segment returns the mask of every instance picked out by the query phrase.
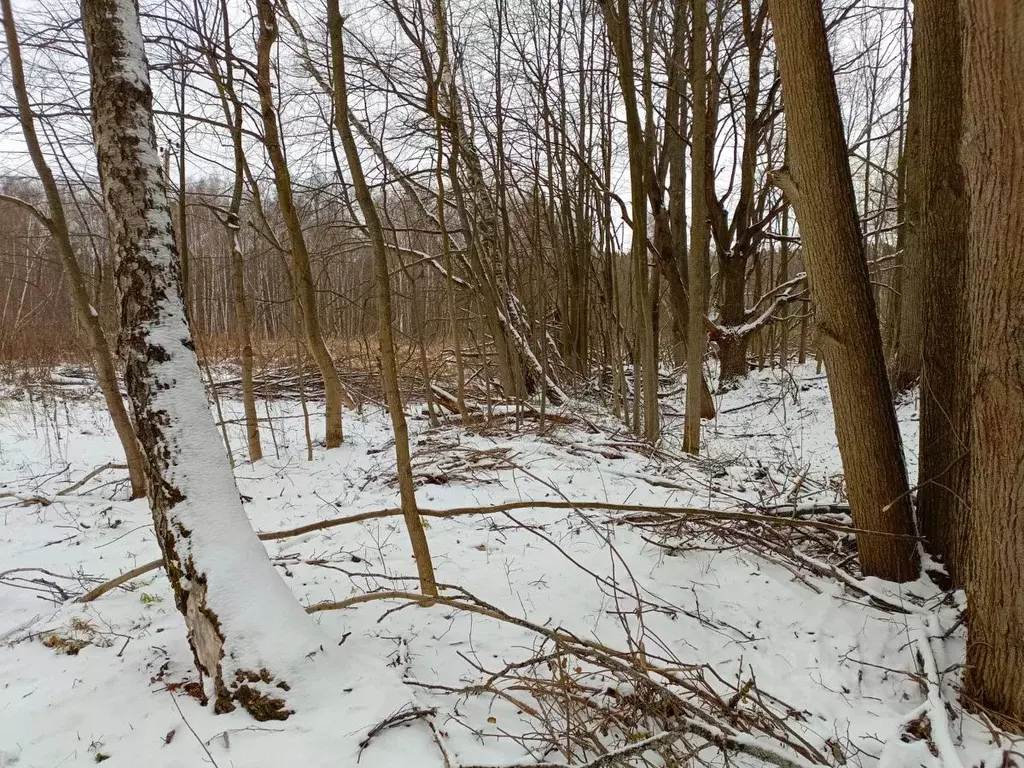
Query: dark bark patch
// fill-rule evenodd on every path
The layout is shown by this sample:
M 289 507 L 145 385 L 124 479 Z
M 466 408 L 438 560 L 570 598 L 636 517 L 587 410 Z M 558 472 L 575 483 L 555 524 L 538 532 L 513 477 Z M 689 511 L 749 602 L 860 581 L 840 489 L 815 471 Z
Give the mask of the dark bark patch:
M 215 711 L 233 711 L 235 701 L 257 721 L 286 720 L 294 711 L 287 709 L 284 699 L 275 697 L 261 691 L 258 686 L 259 683 L 269 684 L 273 682 L 273 675 L 264 667 L 258 671 L 240 669 L 235 671 L 235 681 L 231 684 L 232 691 L 225 690 L 218 694 L 217 708 L 224 707 Z M 286 691 L 291 687 L 284 681 L 279 681 L 276 687 Z

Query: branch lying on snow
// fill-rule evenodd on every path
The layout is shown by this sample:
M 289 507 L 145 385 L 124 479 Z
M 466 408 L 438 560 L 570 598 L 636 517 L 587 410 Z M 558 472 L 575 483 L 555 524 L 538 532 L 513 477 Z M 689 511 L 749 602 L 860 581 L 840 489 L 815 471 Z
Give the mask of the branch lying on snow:
M 921 616 L 920 625 L 913 631 L 913 638 L 926 687 L 927 701 L 926 706 L 932 726 L 932 737 L 945 768 L 963 768 L 951 735 L 950 726 L 945 703 L 942 699 L 939 674 L 930 641 L 940 639 L 943 634 L 934 615 Z
M 364 594 L 341 601 L 320 603 L 306 608 L 309 613 L 342 609 L 370 601 L 397 599 L 425 606 L 441 605 L 477 614 L 526 629 L 562 646 L 575 648 L 578 655 L 591 657 L 609 669 L 627 673 L 668 694 L 683 713 L 675 719 L 678 727 L 611 751 L 584 765 L 590 768 L 605 768 L 623 759 L 662 746 L 666 746 L 690 734 L 699 736 L 721 750 L 745 753 L 782 768 L 808 768 L 825 763 L 823 758 L 815 762 L 736 729 L 719 717 L 679 697 L 650 677 L 654 675 L 664 678 L 669 683 L 686 687 L 675 671 L 652 664 L 649 655 L 640 661 L 639 671 L 630 666 L 638 662 L 636 654 L 617 650 L 594 641 L 583 639 L 565 630 L 549 628 L 510 614 L 477 598 L 461 588 L 448 586 L 461 592 L 466 599 L 424 595 L 410 592 L 386 591 Z M 507 766 L 468 766 L 464 768 L 521 768 L 514 763 Z M 549 763 L 531 763 L 530 768 L 552 768 L 559 764 Z
M 359 757 L 375 737 L 384 731 L 410 722 L 422 718 L 429 717 L 437 713 L 435 708 L 412 708 L 400 710 L 373 727 L 359 745 Z
M 420 517 L 448 518 L 471 515 L 499 513 L 523 509 L 564 509 L 630 512 L 653 512 L 695 519 L 756 522 L 787 527 L 819 529 L 848 534 L 894 538 L 906 538 L 900 534 L 866 530 L 829 522 L 730 510 L 717 510 L 686 507 L 669 507 L 650 505 L 623 504 L 595 501 L 518 501 L 498 505 L 458 508 L 447 510 L 419 509 Z M 281 531 L 258 533 L 259 538 L 264 541 L 278 540 L 349 524 L 402 515 L 401 508 L 389 508 L 321 521 Z M 161 559 L 147 563 L 98 586 L 79 598 L 77 602 L 89 602 L 135 578 L 158 568 L 163 564 Z
M 835 566 L 821 562 L 799 551 L 793 551 L 798 560 L 812 571 L 824 576 L 835 577 L 856 592 L 864 595 L 881 607 L 896 613 L 926 615 L 927 613 L 924 609 L 904 601 L 897 603 L 890 597 L 870 588 L 862 581 Z
M 608 752 L 593 760 L 579 765 L 578 768 L 609 768 L 617 764 L 622 760 L 671 743 L 691 733 L 701 736 L 721 749 L 726 749 L 747 754 L 774 765 L 786 768 L 809 768 L 815 764 L 794 756 L 789 755 L 744 734 L 716 732 L 693 719 L 687 718 L 683 727 L 649 737 Z M 481 765 L 464 766 L 461 768 L 565 768 L 564 764 L 543 762 L 545 763 L 523 763 L 485 766 Z

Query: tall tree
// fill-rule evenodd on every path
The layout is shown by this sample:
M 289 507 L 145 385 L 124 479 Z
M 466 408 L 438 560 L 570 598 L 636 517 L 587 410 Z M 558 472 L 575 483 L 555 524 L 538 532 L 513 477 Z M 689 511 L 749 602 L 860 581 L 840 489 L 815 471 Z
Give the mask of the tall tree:
M 777 170 L 773 176 L 793 206 L 803 239 L 804 255 L 814 298 L 820 351 L 826 366 L 838 440 L 854 521 L 859 528 L 890 535 L 862 535 L 857 543 L 863 573 L 897 581 L 913 580 L 918 574 L 913 516 L 898 426 L 891 399 L 877 319 L 857 216 L 840 110 L 821 5 L 818 0 L 769 0 L 780 67 L 789 144 L 789 168 Z
M 315 285 L 311 269 L 309 254 L 297 208 L 294 201 L 292 180 L 283 148 L 277 113 L 272 91 L 271 57 L 278 33 L 276 13 L 273 0 L 257 0 L 259 31 L 258 39 L 257 82 L 264 133 L 264 143 L 272 166 L 278 203 L 288 234 L 292 260 L 292 281 L 301 316 L 307 347 L 319 370 L 324 383 L 326 396 L 326 448 L 332 448 L 340 446 L 343 439 L 342 406 L 353 407 L 354 405 L 339 377 L 332 357 L 324 340 L 318 313 Z
M 609 37 L 618 62 L 619 81 L 625 108 L 628 139 L 632 217 L 631 255 L 638 357 L 641 372 L 644 424 L 643 434 L 651 442 L 659 437 L 658 368 L 657 347 L 651 308 L 647 246 L 647 174 L 651 172 L 646 147 L 649 136 L 645 137 L 641 124 L 638 106 L 637 91 L 633 67 L 634 53 L 630 24 L 630 0 L 608 0 L 602 4 Z M 636 393 L 640 397 L 641 385 L 637 381 Z M 638 422 L 633 428 L 640 433 Z
M 101 323 L 99 312 L 93 307 L 84 276 L 75 253 L 59 188 L 45 157 L 35 126 L 35 119 L 29 99 L 21 53 L 21 48 L 14 17 L 11 0 L 1 0 L 0 4 L 20 124 L 30 158 L 42 185 L 49 210 L 49 217 L 31 206 L 31 211 L 47 228 L 59 254 L 72 293 L 77 320 L 85 331 L 99 386 L 116 432 L 124 450 L 129 473 L 132 498 L 139 498 L 146 495 L 145 466 L 135 433 L 121 394 L 114 360 Z
M 1004 0 L 974 0 L 960 4 L 964 25 L 963 162 L 969 200 L 967 305 L 970 321 L 970 362 L 971 427 L 970 450 L 970 556 L 968 560 L 968 692 L 975 700 L 1019 727 L 1024 721 L 1024 532 L 1021 504 L 1024 497 L 1024 336 L 1024 206 L 1024 77 L 1024 6 Z
M 689 262 L 688 266 L 689 312 L 687 351 L 687 382 L 684 431 L 682 447 L 685 452 L 699 454 L 702 393 L 697 383 L 703 381 L 703 360 L 707 342 L 706 322 L 707 306 L 710 286 L 708 209 L 705 192 L 708 185 L 709 151 L 708 142 L 706 37 L 708 21 L 707 0 L 693 0 L 692 8 L 691 83 L 693 117 L 691 143 L 691 205 Z
M 121 350 L 126 366 L 126 382 L 147 464 L 150 503 L 158 540 L 179 611 L 183 614 L 196 667 L 212 684 L 216 712 L 228 712 L 240 705 L 258 720 L 285 719 L 290 713 L 285 700 L 290 672 L 320 648 L 323 639 L 273 567 L 246 514 L 207 401 L 182 296 L 180 270 L 164 176 L 157 151 L 152 114 L 152 95 L 137 8 L 133 0 L 82 0 L 82 15 L 90 69 L 93 134 L 121 308 Z
M 916 149 L 913 153 L 916 207 L 913 236 L 907 241 L 920 255 L 912 261 L 921 271 L 924 330 L 920 398 L 920 426 L 918 504 L 921 532 L 936 555 L 943 559 L 954 582 L 962 585 L 963 559 L 967 554 L 966 538 L 969 402 L 966 393 L 968 334 L 966 307 L 967 197 L 959 155 L 963 98 L 961 48 L 962 29 L 957 0 L 918 0 L 915 6 L 912 86 L 915 90 Z
M 438 595 L 428 542 L 416 502 L 407 426 L 400 389 L 392 326 L 391 294 L 386 241 L 377 208 L 364 174 L 358 149 L 349 120 L 348 90 L 345 63 L 343 21 L 337 0 L 328 0 L 327 15 L 333 81 L 335 89 L 335 124 L 342 141 L 357 200 L 373 250 L 380 354 L 387 403 L 395 439 L 395 448 L 402 509 L 417 566 L 421 591 L 427 595 Z
M 630 23 L 628 0 L 610 1 L 602 4 L 610 40 L 619 64 L 617 69 L 625 107 L 629 150 L 632 215 L 633 224 L 631 242 L 632 276 L 636 317 L 636 336 L 641 374 L 644 423 L 644 434 L 648 440 L 655 441 L 659 434 L 659 406 L 657 396 L 658 375 L 656 343 L 650 301 L 647 253 L 647 184 L 648 160 L 645 148 L 647 140 L 642 129 L 638 107 L 637 90 L 633 68 L 634 54 Z M 638 381 L 637 396 L 641 392 Z M 639 432 L 639 423 L 633 426 Z

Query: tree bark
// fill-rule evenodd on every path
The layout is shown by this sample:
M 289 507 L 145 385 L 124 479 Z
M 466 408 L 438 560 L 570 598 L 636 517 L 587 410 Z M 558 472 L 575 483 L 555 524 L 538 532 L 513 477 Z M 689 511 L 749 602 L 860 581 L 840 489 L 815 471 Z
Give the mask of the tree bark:
M 258 720 L 285 719 L 291 714 L 285 699 L 289 686 L 285 676 L 319 649 L 323 639 L 272 565 L 250 526 L 209 408 L 185 310 L 165 178 L 161 171 L 152 116 L 152 97 L 137 8 L 132 0 L 83 0 L 82 13 L 91 77 L 93 134 L 121 307 L 121 348 L 126 364 L 126 381 L 147 463 L 150 502 L 157 536 L 179 611 L 183 614 L 197 669 L 211 681 L 216 713 L 242 707 Z
M 966 310 L 967 199 L 964 178 L 959 159 L 963 97 L 961 48 L 962 29 L 957 0 L 916 0 L 914 22 L 914 75 L 916 82 L 917 148 L 915 153 L 918 205 L 913 241 L 922 267 L 924 334 L 920 397 L 920 421 L 918 513 L 921 531 L 933 553 L 944 562 L 955 584 L 962 586 L 966 548 L 966 523 L 968 490 L 969 402 L 966 393 L 969 337 Z
M 1024 721 L 1024 529 L 1021 505 L 1024 494 L 1024 347 L 1021 340 L 1024 327 L 1024 207 L 1024 78 L 1024 6 L 1004 0 L 964 0 L 960 6 L 964 22 L 964 93 L 962 158 L 969 198 L 967 289 L 971 349 L 970 528 L 971 553 L 968 563 L 968 696 L 1017 727 Z
M 11 0 L 2 0 L 3 23 L 8 47 L 8 54 L 21 128 L 31 160 L 42 185 L 49 209 L 49 217 L 43 221 L 54 241 L 68 279 L 77 319 L 85 331 L 99 386 L 116 432 L 125 453 L 129 474 L 132 499 L 146 496 L 145 463 L 130 419 L 121 394 L 114 359 L 104 333 L 99 312 L 92 306 L 84 278 L 73 247 L 61 196 L 53 174 L 47 163 L 37 134 L 25 80 L 20 44 L 14 19 Z
M 905 539 L 865 535 L 859 536 L 859 555 L 863 573 L 901 582 L 916 579 L 918 568 L 911 503 L 897 422 L 892 404 L 881 341 L 859 227 L 843 129 L 821 5 L 817 0 L 769 0 L 781 73 L 790 155 L 790 169 L 773 174 L 794 208 L 803 238 L 805 260 L 814 298 L 819 343 L 826 366 L 838 440 L 854 521 L 862 529 L 902 535 Z
M 926 192 L 920 155 L 929 149 L 923 145 L 924 116 L 920 114 L 925 107 L 922 101 L 928 95 L 922 90 L 930 87 L 922 81 L 928 75 L 923 64 L 919 63 L 921 52 L 916 38 L 919 31 L 919 25 L 915 18 L 915 37 L 912 48 L 906 148 L 905 153 L 905 198 L 902 204 L 904 219 L 902 230 L 904 248 L 900 261 L 899 287 L 900 295 L 896 348 L 891 367 L 890 377 L 893 391 L 898 393 L 906 391 L 920 378 L 922 366 L 925 325 L 925 279 L 929 258 L 927 238 L 922 232 Z
M 722 291 L 720 314 L 721 323 L 728 327 L 742 326 L 747 318 L 745 298 L 746 290 L 746 258 L 738 253 L 733 253 L 720 260 L 720 271 Z M 740 333 L 738 334 L 726 334 L 718 340 L 720 368 L 719 379 L 721 387 L 729 382 L 746 376 L 748 372 L 747 352 L 750 334 Z M 754 293 L 760 297 L 760 283 Z
M 335 124 L 343 144 L 358 204 L 363 215 L 373 252 L 378 320 L 378 335 L 386 398 L 393 428 L 402 509 L 418 570 L 420 589 L 423 594 L 436 596 L 438 592 L 426 534 L 418 513 L 412 469 L 407 426 L 399 384 L 392 327 L 391 295 L 386 242 L 377 209 L 364 175 L 355 139 L 350 125 L 343 36 L 343 22 L 337 0 L 328 0 L 327 17 L 335 95 Z

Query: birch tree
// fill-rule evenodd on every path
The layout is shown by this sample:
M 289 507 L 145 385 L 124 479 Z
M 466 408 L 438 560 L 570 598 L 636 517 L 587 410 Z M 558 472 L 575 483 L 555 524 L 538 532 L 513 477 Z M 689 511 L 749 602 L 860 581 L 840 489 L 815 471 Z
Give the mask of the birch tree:
M 148 469 L 149 497 L 156 533 L 177 606 L 184 618 L 195 663 L 219 714 L 241 707 L 258 720 L 281 720 L 292 714 L 286 701 L 291 673 L 321 648 L 322 638 L 274 568 L 249 523 L 207 401 L 183 301 L 179 264 L 152 117 L 152 93 L 135 0 L 82 0 L 82 14 L 91 78 L 92 126 L 122 316 L 121 351 L 126 367 L 126 383 Z

